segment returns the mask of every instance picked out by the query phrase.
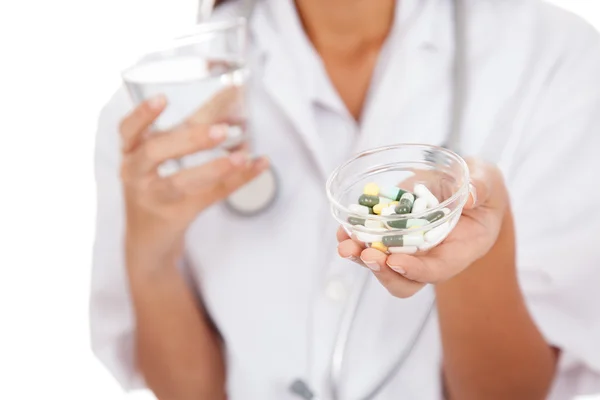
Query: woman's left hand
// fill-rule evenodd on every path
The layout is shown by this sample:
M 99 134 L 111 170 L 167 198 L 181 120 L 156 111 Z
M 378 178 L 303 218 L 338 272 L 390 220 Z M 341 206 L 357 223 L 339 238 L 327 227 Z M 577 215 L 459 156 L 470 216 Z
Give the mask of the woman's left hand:
M 450 279 L 464 270 L 475 261 L 487 254 L 497 240 L 505 214 L 509 211 L 509 196 L 501 173 L 497 167 L 479 160 L 469 159 L 468 163 L 471 180 L 470 197 L 456 226 L 449 235 L 441 244 L 427 252 L 414 255 L 397 254 L 387 255 L 380 251 L 372 248 L 366 248 L 360 243 L 350 239 L 344 229 L 340 228 L 337 235 L 339 244 L 338 249 L 340 256 L 354 261 L 369 268 L 392 295 L 402 298 L 410 297 L 420 290 L 427 283 L 437 283 Z

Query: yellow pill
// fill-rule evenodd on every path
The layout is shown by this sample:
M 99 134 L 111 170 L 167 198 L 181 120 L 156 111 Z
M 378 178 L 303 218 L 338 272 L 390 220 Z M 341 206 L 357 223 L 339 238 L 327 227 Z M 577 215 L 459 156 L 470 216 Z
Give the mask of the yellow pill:
M 376 196 L 380 195 L 379 194 L 379 187 L 377 184 L 373 183 L 368 183 L 370 184 L 365 185 L 364 190 L 365 191 L 363 191 L 365 195 Z
M 380 215 L 383 209 L 384 208 L 388 205 L 379 203 L 372 208 L 374 213 L 378 215 Z
M 383 243 L 379 242 L 373 242 L 370 247 L 373 248 L 374 248 L 383 252 L 387 252 L 388 250 L 388 249 Z

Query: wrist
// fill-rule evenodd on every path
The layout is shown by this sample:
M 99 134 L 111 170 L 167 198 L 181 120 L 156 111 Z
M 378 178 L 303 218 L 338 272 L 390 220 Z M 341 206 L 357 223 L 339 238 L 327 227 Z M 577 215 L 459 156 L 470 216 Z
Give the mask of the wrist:
M 184 244 L 184 239 L 183 235 L 174 235 L 170 237 L 165 237 L 159 238 L 146 235 L 139 235 L 128 231 L 125 236 L 125 254 L 127 267 L 130 271 L 143 270 L 147 271 L 168 268 L 176 265 L 183 253 Z

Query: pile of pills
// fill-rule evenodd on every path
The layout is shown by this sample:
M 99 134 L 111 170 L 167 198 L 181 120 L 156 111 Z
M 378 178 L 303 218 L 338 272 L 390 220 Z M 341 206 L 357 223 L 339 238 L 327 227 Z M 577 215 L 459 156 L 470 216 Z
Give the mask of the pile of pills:
M 424 184 L 416 184 L 412 193 L 397 187 L 380 187 L 374 183 L 369 183 L 364 188 L 363 193 L 358 199 L 358 204 L 352 204 L 347 208 L 351 213 L 357 215 L 348 218 L 348 222 L 354 226 L 360 226 L 361 229 L 353 229 L 353 235 L 368 246 L 387 253 L 394 253 L 413 254 L 420 250 L 428 250 L 438 244 L 446 237 L 450 230 L 450 222 L 445 222 L 430 229 L 426 229 L 427 225 L 435 223 L 450 213 L 449 208 L 439 209 L 439 201 Z M 369 216 L 376 215 L 386 216 L 426 213 L 417 218 L 404 218 L 395 220 L 385 221 L 369 218 Z M 400 234 L 396 233 L 398 229 L 415 230 L 415 232 Z M 429 214 L 424 212 L 431 209 Z

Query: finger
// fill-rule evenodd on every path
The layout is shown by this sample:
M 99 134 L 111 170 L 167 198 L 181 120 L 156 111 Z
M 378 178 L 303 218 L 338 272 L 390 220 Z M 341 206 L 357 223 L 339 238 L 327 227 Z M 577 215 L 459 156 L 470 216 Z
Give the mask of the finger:
M 244 168 L 240 171 L 234 171 L 216 185 L 214 189 L 215 196 L 219 198 L 225 198 L 247 183 L 253 180 L 263 172 L 268 169 L 270 164 L 268 158 L 264 157 L 260 157 L 250 162 L 246 168 Z
M 159 165 L 168 160 L 181 158 L 187 155 L 213 148 L 225 140 L 227 136 L 227 125 L 221 124 L 211 126 L 194 124 L 184 124 L 170 132 L 156 135 L 154 135 L 143 142 L 135 151 L 133 155 L 133 163 L 137 172 L 141 174 L 147 173 L 157 168 Z
M 242 90 L 240 87 L 233 86 L 229 86 L 218 92 L 198 110 L 187 119 L 186 123 L 197 124 L 212 125 L 212 124 L 228 122 L 232 120 L 238 121 L 242 116 L 240 111 Z
M 490 184 L 497 179 L 496 174 L 495 167 L 483 161 L 476 159 L 468 159 L 467 162 L 469 169 L 470 178 L 469 191 L 469 198 L 465 206 L 466 209 L 472 209 L 487 203 L 491 193 Z
M 373 272 L 375 276 L 386 289 L 393 295 L 400 298 L 406 298 L 412 296 L 425 286 L 424 284 L 407 279 L 389 268 L 386 263 L 388 257 L 383 253 L 375 249 L 370 248 L 362 251 L 361 258 L 367 267 L 369 267 Z
M 337 231 L 336 235 L 338 243 L 342 242 L 342 241 L 350 239 L 350 237 L 343 227 L 341 226 L 340 226 Z
M 123 152 L 130 152 L 137 144 L 141 139 L 142 135 L 150 126 L 165 108 L 166 104 L 166 99 L 163 95 L 159 95 L 143 102 L 137 107 L 127 116 L 122 121 L 119 129 L 121 136 Z
M 348 239 L 340 242 L 338 246 L 338 253 L 341 257 L 349 260 L 364 266 L 363 262 L 360 258 L 360 255 L 363 249 L 359 244 L 352 240 Z
M 467 248 L 461 252 L 456 252 L 450 242 L 444 242 L 423 255 L 392 254 L 387 260 L 387 265 L 393 270 L 405 277 L 416 282 L 427 283 L 437 283 L 449 279 L 462 271 L 472 258 L 473 256 Z
M 185 192 L 192 192 L 223 179 L 230 173 L 236 169 L 247 165 L 248 161 L 248 154 L 242 151 L 238 151 L 231 154 L 227 157 L 220 158 L 199 166 L 183 170 L 167 178 L 173 186 Z

